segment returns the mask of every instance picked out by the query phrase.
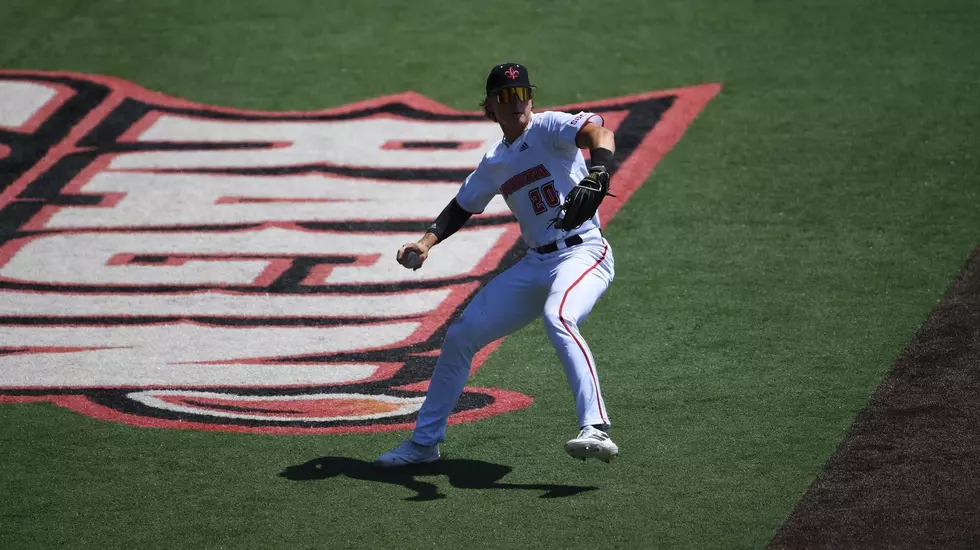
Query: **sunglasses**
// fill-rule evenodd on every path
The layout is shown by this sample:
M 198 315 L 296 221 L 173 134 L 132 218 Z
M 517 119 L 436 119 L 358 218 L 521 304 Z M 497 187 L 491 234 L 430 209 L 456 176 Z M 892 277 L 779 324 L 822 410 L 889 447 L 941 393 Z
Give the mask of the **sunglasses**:
M 522 102 L 527 101 L 533 97 L 532 89 L 528 87 L 517 87 L 515 88 L 507 88 L 500 90 L 495 94 L 498 102 L 502 104 L 507 104 L 511 102 L 512 98 L 516 98 Z

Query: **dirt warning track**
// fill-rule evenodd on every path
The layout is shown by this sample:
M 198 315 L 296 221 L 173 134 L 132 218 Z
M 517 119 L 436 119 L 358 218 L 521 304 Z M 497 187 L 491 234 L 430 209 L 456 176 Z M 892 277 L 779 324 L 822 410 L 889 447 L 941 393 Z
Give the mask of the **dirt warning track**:
M 980 353 L 980 251 L 978 247 L 939 304 L 913 338 L 833 456 L 770 544 L 772 548 L 881 548 L 980 548 Z

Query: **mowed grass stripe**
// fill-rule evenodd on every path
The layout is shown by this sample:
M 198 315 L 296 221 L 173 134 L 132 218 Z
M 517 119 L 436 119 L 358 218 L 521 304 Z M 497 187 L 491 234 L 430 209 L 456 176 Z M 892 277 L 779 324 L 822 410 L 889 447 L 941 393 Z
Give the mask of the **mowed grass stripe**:
M 68 70 L 119 75 L 145 87 L 207 103 L 259 109 L 315 109 L 412 88 L 456 108 L 475 108 L 486 69 L 505 55 L 528 64 L 538 82 L 541 106 L 712 82 L 726 86 L 606 230 L 617 258 L 617 279 L 583 328 L 597 359 L 622 458 L 611 466 L 573 463 L 560 449 L 571 432 L 571 402 L 557 362 L 538 324 L 509 339 L 478 374 L 474 384 L 519 390 L 538 398 L 530 409 L 453 428 L 446 456 L 505 465 L 504 483 L 594 486 L 599 489 L 567 498 L 541 499 L 532 491 L 454 488 L 444 476 L 431 480 L 448 498 L 420 503 L 402 500 L 415 494 L 401 486 L 341 478 L 298 483 L 278 476 L 286 468 L 329 456 L 367 460 L 396 443 L 399 434 L 298 438 L 142 430 L 95 421 L 46 405 L 0 406 L 3 463 L 0 541 L 6 546 L 381 546 L 554 546 L 575 543 L 672 547 L 760 547 L 767 543 L 826 461 L 882 376 L 976 243 L 977 96 L 977 6 L 966 2 L 829 2 L 771 5 L 742 2 L 661 3 L 654 9 L 623 2 L 605 3 L 597 32 L 582 33 L 596 12 L 586 2 L 402 7 L 394 3 L 307 6 L 298 2 L 215 4 L 46 3 L 42 12 L 25 0 L 13 0 L 3 6 L 2 31 L 14 46 L 0 50 L 0 62 L 7 67 Z

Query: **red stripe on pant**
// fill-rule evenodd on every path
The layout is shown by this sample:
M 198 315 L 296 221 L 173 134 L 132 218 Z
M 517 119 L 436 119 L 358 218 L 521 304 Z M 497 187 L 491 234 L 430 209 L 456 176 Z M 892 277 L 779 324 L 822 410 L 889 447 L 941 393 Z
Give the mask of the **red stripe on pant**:
M 598 260 L 577 279 L 569 287 L 565 292 L 558 310 L 559 318 L 566 330 L 572 337 L 584 355 L 592 377 L 596 394 L 597 403 L 601 417 L 604 423 L 609 424 L 608 419 L 603 409 L 601 397 L 599 391 L 599 387 L 596 375 L 595 370 L 583 345 L 571 330 L 565 321 L 562 311 L 566 300 L 570 291 L 583 279 L 603 261 L 608 250 L 608 244 L 604 243 L 604 249 L 602 254 Z

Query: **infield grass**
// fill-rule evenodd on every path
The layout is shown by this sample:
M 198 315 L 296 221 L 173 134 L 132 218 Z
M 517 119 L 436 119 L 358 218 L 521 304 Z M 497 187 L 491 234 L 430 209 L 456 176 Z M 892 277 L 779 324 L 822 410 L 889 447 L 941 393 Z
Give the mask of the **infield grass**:
M 407 434 L 275 437 L 141 429 L 99 421 L 47 405 L 0 405 L 0 547 L 554 547 L 569 546 L 747 548 L 764 546 L 826 460 L 880 379 L 980 239 L 977 122 L 980 118 L 980 6 L 968 1 L 664 2 L 648 6 L 627 2 L 528 2 L 456 3 L 158 2 L 150 3 L 7 0 L 0 8 L 0 67 L 103 73 L 129 79 L 147 88 L 209 104 L 268 110 L 315 109 L 412 89 L 454 108 L 475 109 L 488 67 L 511 58 L 531 68 L 541 107 L 711 82 L 725 86 L 605 231 L 616 256 L 617 278 L 582 329 L 595 353 L 621 456 L 613 465 L 573 462 L 560 447 L 576 430 L 570 393 L 540 323 L 510 337 L 471 383 L 520 391 L 536 398 L 531 408 L 451 428 L 445 455 L 510 466 L 505 483 L 587 485 L 598 489 L 570 497 L 543 499 L 539 490 L 456 489 L 443 476 L 429 478 L 447 498 L 425 502 L 404 501 L 414 493 L 401 486 L 344 478 L 296 482 L 279 476 L 284 469 L 325 455 L 370 460 Z

